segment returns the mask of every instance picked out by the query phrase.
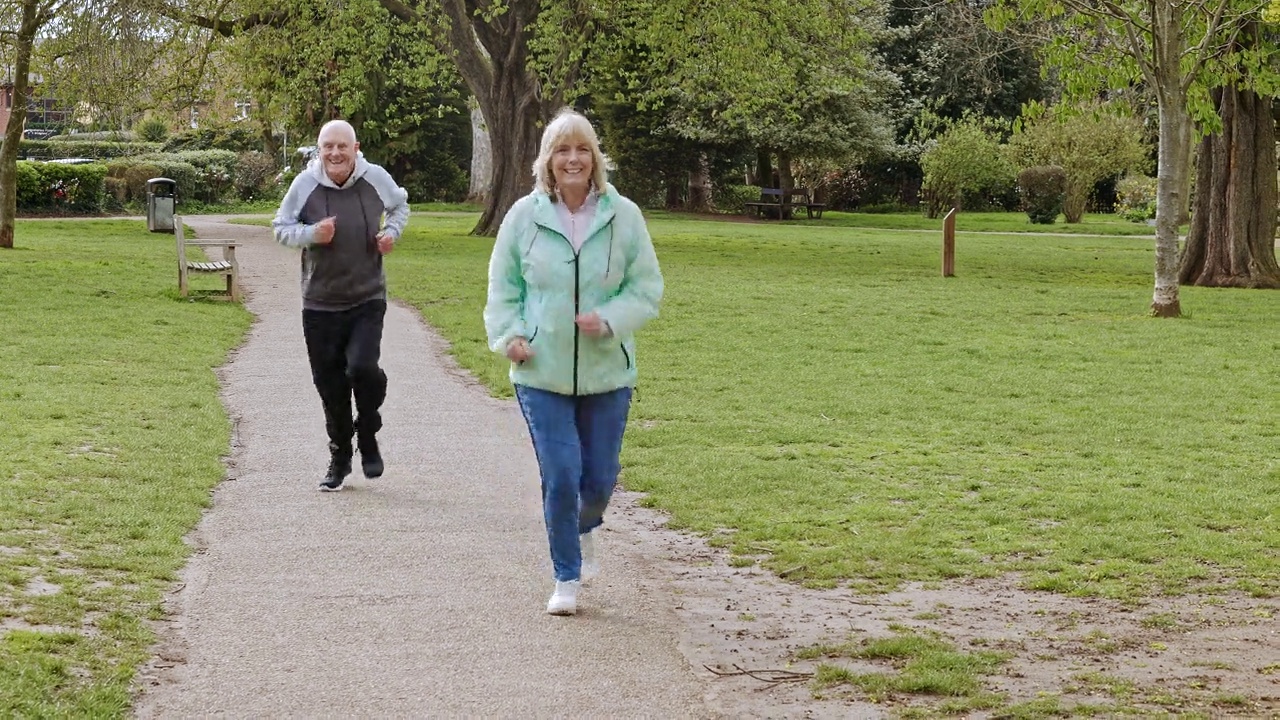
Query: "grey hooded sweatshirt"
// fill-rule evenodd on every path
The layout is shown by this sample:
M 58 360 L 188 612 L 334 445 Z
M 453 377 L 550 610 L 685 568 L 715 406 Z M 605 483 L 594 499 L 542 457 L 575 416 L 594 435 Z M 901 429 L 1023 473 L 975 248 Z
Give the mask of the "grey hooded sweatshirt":
M 329 178 L 319 157 L 312 160 L 304 171 L 295 177 L 273 222 L 274 236 L 283 245 L 302 248 L 301 267 L 301 287 L 304 309 L 340 311 L 377 299 L 386 299 L 386 282 L 381 253 L 377 251 L 376 236 L 382 231 L 398 241 L 409 216 L 407 194 L 382 167 L 368 162 L 358 153 L 354 170 L 344 185 L 339 186 Z M 315 244 L 315 224 L 330 216 L 336 217 L 333 241 L 327 245 Z

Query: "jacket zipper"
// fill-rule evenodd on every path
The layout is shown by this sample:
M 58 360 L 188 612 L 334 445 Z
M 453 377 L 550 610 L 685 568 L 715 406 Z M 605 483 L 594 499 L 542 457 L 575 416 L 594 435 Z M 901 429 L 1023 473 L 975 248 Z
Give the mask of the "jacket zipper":
M 575 278 L 574 305 L 575 320 L 574 327 L 574 379 L 573 392 L 574 396 L 578 396 L 579 384 L 579 353 L 580 329 L 576 323 L 576 318 L 580 312 L 579 304 L 580 300 L 580 260 L 578 252 L 575 250 L 574 257 Z
M 575 322 L 574 327 L 574 353 L 573 376 L 573 395 L 578 397 L 579 381 L 580 329 L 576 323 L 576 318 L 580 311 L 580 250 L 573 249 L 571 241 L 562 233 L 552 228 L 535 222 L 535 225 L 559 236 L 569 244 L 574 257 L 573 262 L 575 270 L 574 305 Z M 612 229 L 613 218 L 611 217 L 606 224 L 610 230 L 610 260 L 612 251 Z M 628 355 L 628 368 L 630 362 Z M 529 248 L 532 249 L 532 242 Z
M 544 229 L 561 237 L 569 244 L 574 257 L 573 262 L 575 270 L 574 309 L 575 320 L 579 313 L 580 273 L 579 251 L 573 249 L 571 241 L 561 233 L 553 228 L 535 223 L 537 227 Z M 573 395 L 578 396 L 578 377 L 580 329 L 574 321 L 574 352 L 573 375 Z

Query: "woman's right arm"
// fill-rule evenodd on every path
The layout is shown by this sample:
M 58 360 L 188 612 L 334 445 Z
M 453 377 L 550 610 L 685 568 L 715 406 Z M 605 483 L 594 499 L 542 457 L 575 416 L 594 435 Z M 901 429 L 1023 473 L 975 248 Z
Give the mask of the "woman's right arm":
M 524 319 L 524 307 L 526 295 L 526 285 L 523 278 L 517 240 L 520 233 L 516 227 L 522 224 L 516 213 L 509 212 L 501 225 L 491 256 L 489 265 L 487 301 L 484 311 L 484 320 L 489 346 L 492 351 L 505 354 L 509 345 L 515 340 L 528 337 Z

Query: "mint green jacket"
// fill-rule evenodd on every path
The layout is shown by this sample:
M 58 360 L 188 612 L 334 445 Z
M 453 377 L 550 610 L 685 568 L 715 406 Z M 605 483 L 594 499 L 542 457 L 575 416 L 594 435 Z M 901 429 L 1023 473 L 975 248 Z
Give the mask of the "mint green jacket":
M 487 303 L 483 313 L 490 349 L 503 354 L 509 342 L 520 335 L 528 340 L 534 356 L 522 363 L 512 363 L 510 377 L 513 383 L 567 395 L 588 395 L 636 386 L 637 366 L 634 332 L 657 315 L 664 284 L 646 224 L 639 208 L 609 185 L 598 199 L 594 220 L 580 250 L 576 254 L 563 232 L 550 196 L 536 191 L 516 201 L 503 220 L 491 255 Z M 607 337 L 591 337 L 578 330 L 574 316 L 596 311 L 612 331 Z

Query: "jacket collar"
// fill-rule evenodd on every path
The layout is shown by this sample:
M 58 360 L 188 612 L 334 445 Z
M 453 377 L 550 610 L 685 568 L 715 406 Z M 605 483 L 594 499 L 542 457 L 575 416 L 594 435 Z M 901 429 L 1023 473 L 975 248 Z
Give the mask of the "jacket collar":
M 617 190 L 610 184 L 606 184 L 606 191 L 599 194 L 593 221 L 586 236 L 588 240 L 613 220 L 615 213 L 614 200 L 617 196 Z M 564 234 L 559 230 L 560 225 L 556 212 L 556 208 L 550 195 L 534 190 L 534 211 L 533 215 L 535 224 L 560 234 Z
M 342 186 L 337 185 L 328 175 L 323 166 L 323 159 L 318 154 L 308 163 L 307 170 L 322 185 L 330 188 L 341 189 L 351 187 L 356 181 L 367 173 L 370 167 L 369 163 L 364 157 L 362 151 L 357 151 L 353 172 Z

